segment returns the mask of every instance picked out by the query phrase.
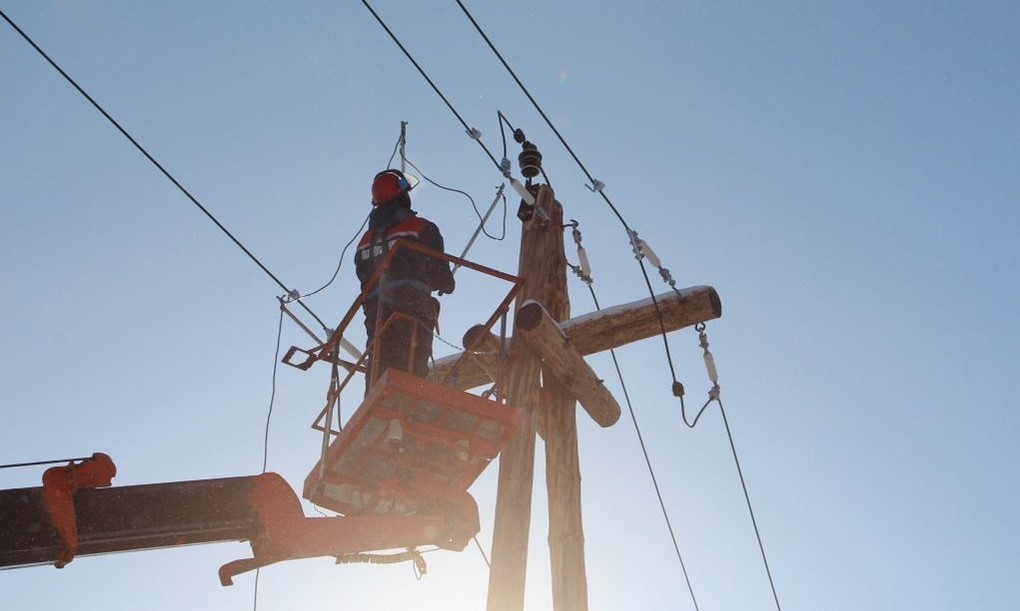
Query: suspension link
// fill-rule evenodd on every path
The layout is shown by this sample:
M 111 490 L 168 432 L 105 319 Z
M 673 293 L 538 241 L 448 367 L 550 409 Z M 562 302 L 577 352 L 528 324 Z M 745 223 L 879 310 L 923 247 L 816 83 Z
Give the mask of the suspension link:
M 718 375 L 713 356 L 709 349 L 709 343 L 705 329 L 706 325 L 703 323 L 696 323 L 695 328 L 699 335 L 699 345 L 703 350 L 703 356 L 708 377 L 713 384 L 708 393 L 710 400 L 718 400 L 720 397 L 721 389 L 718 383 Z
M 577 265 L 568 264 L 574 274 L 580 278 L 586 285 L 591 286 L 594 281 L 591 275 L 590 263 L 585 249 L 582 243 L 582 235 L 579 229 L 579 222 L 571 218 L 571 222 L 563 227 L 572 227 L 572 237 L 577 249 L 577 253 L 579 264 Z
M 630 229 L 628 231 L 632 248 L 636 259 L 640 261 L 643 258 L 647 258 L 650 264 L 654 266 L 663 280 L 677 295 L 681 295 L 680 291 L 676 286 L 676 282 L 673 278 L 669 269 L 662 266 L 659 258 L 647 243 L 647 242 L 639 237 L 637 231 Z

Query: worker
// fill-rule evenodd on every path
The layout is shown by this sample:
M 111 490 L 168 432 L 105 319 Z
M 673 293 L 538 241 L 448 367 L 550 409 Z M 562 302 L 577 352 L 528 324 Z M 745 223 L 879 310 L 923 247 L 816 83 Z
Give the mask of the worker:
M 439 313 L 439 302 L 431 293 L 448 294 L 453 292 L 456 284 L 448 261 L 405 248 L 397 252 L 388 270 L 367 296 L 363 306 L 369 351 L 373 351 L 377 324 L 387 327 L 382 331 L 377 354 L 370 354 L 369 372 L 374 367 L 378 377 L 388 368 L 394 367 L 421 377 L 428 375 L 428 362 L 432 355 L 432 340 Z M 361 239 L 355 255 L 356 270 L 363 291 L 379 265 L 398 239 L 415 242 L 438 253 L 444 252 L 444 242 L 438 227 L 412 210 L 409 192 L 413 187 L 399 170 L 388 169 L 376 174 L 372 184 L 372 209 L 367 230 Z M 406 315 L 395 317 L 387 326 L 387 320 L 394 314 Z M 366 391 L 374 380 L 366 383 Z

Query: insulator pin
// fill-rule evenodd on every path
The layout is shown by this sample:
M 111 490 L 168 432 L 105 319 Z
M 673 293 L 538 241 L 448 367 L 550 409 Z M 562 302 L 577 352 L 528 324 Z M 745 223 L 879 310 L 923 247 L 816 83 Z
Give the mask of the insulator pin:
M 638 239 L 638 243 L 642 253 L 648 260 L 650 264 L 657 268 L 661 268 L 661 262 L 657 256 L 647 243 L 642 239 Z
M 699 345 L 703 350 L 703 356 L 708 376 L 713 385 L 709 392 L 710 399 L 718 401 L 721 390 L 718 381 L 718 375 L 713 356 L 709 349 L 709 344 L 704 323 L 697 323 L 695 329 L 699 335 Z
M 660 259 L 646 242 L 640 238 L 635 230 L 631 229 L 628 232 L 635 257 L 639 262 L 642 258 L 646 258 L 650 264 L 657 268 L 660 276 L 679 296 L 680 292 L 676 287 L 676 282 L 673 278 L 668 268 L 662 267 Z
M 528 141 L 524 141 L 522 145 L 523 150 L 518 157 L 521 173 L 524 177 L 529 179 L 539 175 L 541 172 L 542 154 L 538 151 L 537 146 Z
M 572 227 L 572 237 L 577 249 L 579 264 L 576 266 L 568 264 L 576 275 L 584 282 L 589 285 L 593 284 L 590 266 L 586 251 L 582 244 L 582 234 L 579 229 L 579 222 L 571 218 L 571 222 L 563 227 Z
M 661 262 L 652 250 L 644 240 L 640 238 L 635 230 L 629 230 L 632 248 L 636 258 L 639 260 L 642 258 L 647 258 L 650 264 L 657 268 L 661 267 Z
M 592 280 L 590 275 L 591 271 L 589 261 L 584 247 L 578 244 L 577 252 L 581 274 L 581 277 L 586 283 L 591 284 Z
M 512 177 L 507 177 L 512 187 L 524 201 L 529 206 L 534 206 L 536 201 L 534 195 L 531 194 L 524 185 Z
M 715 385 L 718 381 L 718 376 L 712 353 L 706 349 L 703 355 L 707 373 L 710 380 Z

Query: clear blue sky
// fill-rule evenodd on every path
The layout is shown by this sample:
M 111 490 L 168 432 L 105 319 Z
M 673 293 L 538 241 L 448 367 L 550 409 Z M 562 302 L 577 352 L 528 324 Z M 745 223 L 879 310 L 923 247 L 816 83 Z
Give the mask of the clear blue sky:
M 631 225 L 649 242 L 682 286 L 713 285 L 723 299 L 724 317 L 708 326 L 728 414 L 783 608 L 789 611 L 1004 609 L 1015 607 L 1019 553 L 1015 392 L 1020 328 L 1015 312 L 1020 262 L 1020 5 L 1009 2 L 522 2 L 468 5 Z M 0 23 L 0 212 L 2 464 L 108 452 L 119 466 L 118 485 L 253 474 L 260 471 L 278 320 L 278 288 L 7 26 Z M 500 179 L 490 162 L 359 2 L 49 2 L 0 0 L 0 5 L 289 286 L 307 292 L 325 283 L 368 210 L 370 177 L 386 165 L 403 119 L 409 122 L 408 155 L 434 178 L 489 202 Z M 627 384 L 701 610 L 774 608 L 719 413 L 711 410 L 693 432 L 681 422 L 661 341 L 649 340 L 618 351 Z M 490 149 L 501 155 L 498 109 L 537 143 L 567 216 L 580 221 L 603 306 L 647 296 L 622 228 L 454 3 L 379 2 L 375 7 Z M 693 609 L 628 416 L 605 431 L 579 415 L 590 609 Z M 215 574 L 220 564 L 249 554 L 246 544 L 221 545 L 78 559 L 62 572 L 46 567 L 0 572 L 0 593 L 10 609 L 251 609 L 253 576 L 221 589 Z M 428 554 L 430 573 L 419 583 L 408 566 L 335 567 L 327 558 L 273 566 L 260 574 L 258 609 L 481 609 L 488 573 L 478 550 Z M 324 402 L 327 371 L 279 370 L 268 463 L 297 489 L 317 458 L 319 438 L 308 426 Z M 460 252 L 475 226 L 466 200 L 425 185 L 415 192 L 415 207 L 442 226 L 450 251 Z M 537 486 L 526 608 L 551 610 L 543 485 Z M 668 338 L 691 405 L 701 404 L 708 388 L 695 333 L 687 329 Z M 481 296 L 466 285 L 444 302 L 443 335 L 454 341 L 480 317 Z M 329 321 L 336 321 L 358 291 L 347 260 L 337 281 L 309 304 Z M 520 230 L 511 212 L 506 241 L 480 241 L 470 258 L 513 272 Z M 495 470 L 472 489 L 482 509 L 481 544 L 491 542 Z M 42 470 L 0 471 L 0 487 L 37 486 Z M 571 278 L 573 313 L 592 310 L 587 290 Z M 589 360 L 623 399 L 608 358 Z M 310 343 L 287 323 L 282 345 Z

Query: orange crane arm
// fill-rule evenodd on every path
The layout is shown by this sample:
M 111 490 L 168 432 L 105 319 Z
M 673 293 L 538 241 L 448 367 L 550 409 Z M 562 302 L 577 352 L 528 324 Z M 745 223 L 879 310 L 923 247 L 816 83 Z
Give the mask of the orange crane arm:
M 115 469 L 107 456 L 98 454 L 83 462 L 48 470 L 42 487 L 0 490 L 0 569 L 47 564 L 62 567 L 77 556 L 227 541 L 250 541 L 253 557 L 230 562 L 219 570 L 221 584 L 230 585 L 234 575 L 283 560 L 429 545 L 460 551 L 479 530 L 477 507 L 466 493 L 456 521 L 446 515 L 305 517 L 299 500 L 287 483 L 276 473 L 226 478 L 173 482 L 108 488 Z

